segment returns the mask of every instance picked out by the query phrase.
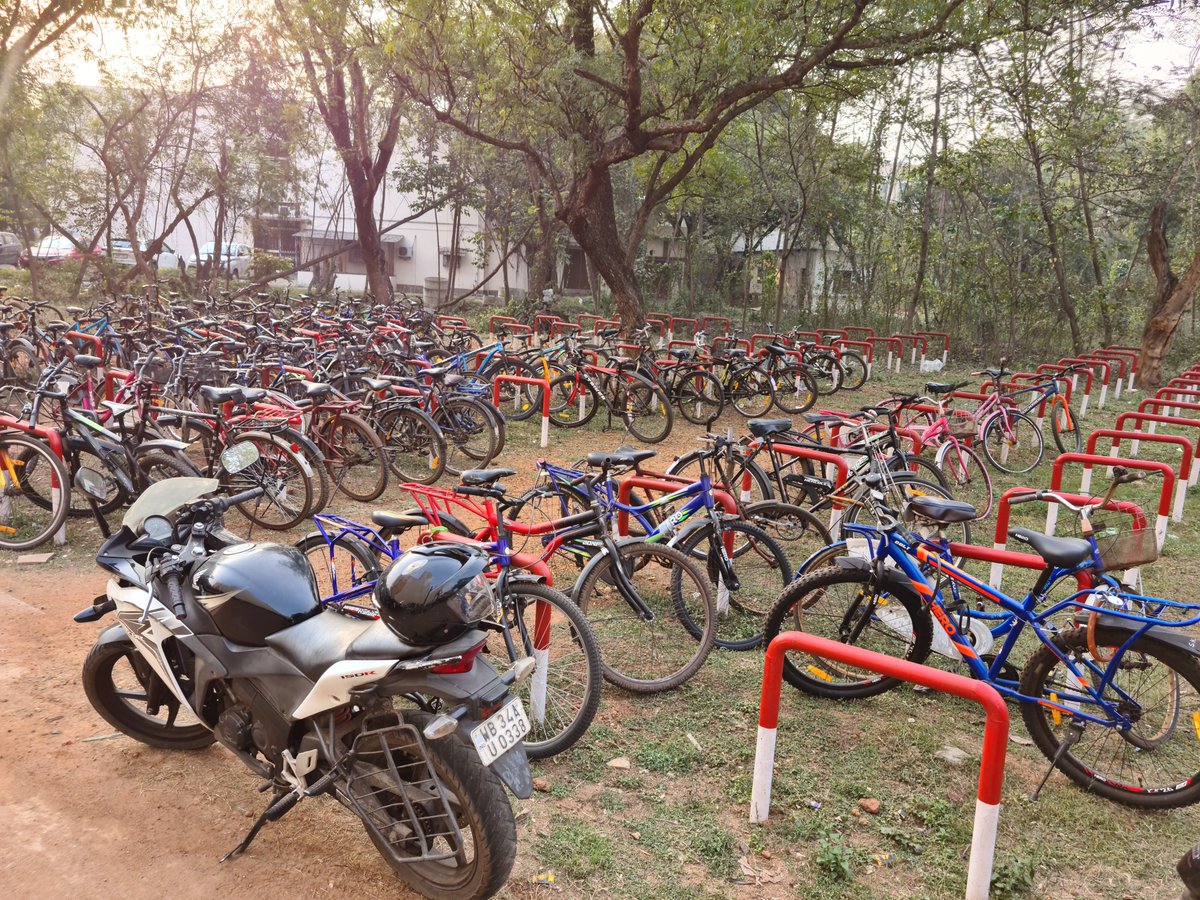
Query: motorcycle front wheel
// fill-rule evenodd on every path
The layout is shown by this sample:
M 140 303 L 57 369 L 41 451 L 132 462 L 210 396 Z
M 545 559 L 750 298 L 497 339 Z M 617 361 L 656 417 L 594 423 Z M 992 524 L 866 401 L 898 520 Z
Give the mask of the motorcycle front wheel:
M 127 736 L 153 747 L 174 750 L 201 750 L 214 742 L 214 735 L 186 709 L 128 640 L 94 645 L 85 661 L 82 676 L 85 693 L 94 709 L 112 726 Z

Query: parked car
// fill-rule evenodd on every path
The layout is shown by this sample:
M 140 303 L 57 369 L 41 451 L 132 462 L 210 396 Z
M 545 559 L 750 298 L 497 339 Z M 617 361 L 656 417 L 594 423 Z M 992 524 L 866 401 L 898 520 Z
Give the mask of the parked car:
M 252 250 L 248 245 L 237 242 L 223 244 L 221 253 L 223 260 L 221 271 L 227 271 L 235 278 L 245 277 L 248 273 L 251 263 Z M 204 265 L 211 265 L 215 250 L 215 242 L 209 242 L 201 245 L 197 259 Z M 180 259 L 179 266 L 180 270 L 189 269 L 195 270 L 196 259 Z
M 114 262 L 132 266 L 136 263 L 131 243 L 128 239 L 113 239 L 110 245 L 111 257 Z M 152 269 L 174 269 L 179 268 L 180 258 L 168 244 L 163 243 L 157 256 L 149 260 Z M 144 240 L 140 240 L 139 245 L 142 254 L 146 255 L 149 244 Z
M 20 258 L 19 265 L 28 268 L 32 260 L 37 260 L 46 265 L 56 265 L 68 259 L 80 259 L 83 255 L 69 239 L 60 235 L 50 235 L 43 238 L 35 245 L 26 249 Z M 95 248 L 90 252 L 93 257 L 98 258 L 103 255 L 99 249 Z
M 21 241 L 16 233 L 0 231 L 0 265 L 18 266 L 21 255 Z

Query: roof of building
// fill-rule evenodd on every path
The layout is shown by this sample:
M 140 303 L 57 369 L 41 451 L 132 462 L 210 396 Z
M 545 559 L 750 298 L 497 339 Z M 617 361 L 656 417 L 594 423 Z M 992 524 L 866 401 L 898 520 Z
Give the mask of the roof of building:
M 296 232 L 294 236 L 298 238 L 319 241 L 341 241 L 348 242 L 357 241 L 357 232 L 353 230 L 321 229 L 310 228 Z M 409 241 L 405 235 L 393 231 L 380 235 L 381 243 L 395 243 L 404 244 Z

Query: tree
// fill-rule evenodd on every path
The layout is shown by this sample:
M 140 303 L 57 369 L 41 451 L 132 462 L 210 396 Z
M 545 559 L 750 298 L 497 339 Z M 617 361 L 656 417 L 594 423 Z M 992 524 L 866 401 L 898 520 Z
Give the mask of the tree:
M 380 301 L 391 296 L 391 285 L 375 210 L 377 194 L 387 174 L 400 131 L 403 96 L 396 81 L 378 66 L 382 52 L 377 13 L 368 0 L 330 3 L 314 0 L 274 0 L 278 29 L 302 62 L 304 83 L 314 100 L 344 167 L 350 191 L 358 244 L 366 271 L 367 288 Z
M 1020 17 L 1006 16 L 986 0 L 935 0 L 917 5 L 897 0 L 840 0 L 822 5 L 786 4 L 772 7 L 769 16 L 752 12 L 737 0 L 697 4 L 656 0 L 601 2 L 597 0 L 467 0 L 452 4 L 444 0 L 388 0 L 399 24 L 391 46 L 394 71 L 414 98 L 465 135 L 526 155 L 552 190 L 555 216 L 563 222 L 611 289 L 626 324 L 641 322 L 644 311 L 634 265 L 650 216 L 706 154 L 733 120 L 784 90 L 848 84 L 875 67 L 900 65 L 912 58 L 976 46 L 997 35 L 1028 28 L 1053 29 L 1070 10 L 1059 3 L 1023 4 Z M 644 156 L 650 160 L 640 186 L 640 198 L 628 223 L 619 222 L 612 184 L 615 168 Z M 552 161 L 568 160 L 561 178 Z
M 20 74 L 25 65 L 61 38 L 80 22 L 102 11 L 111 11 L 111 4 L 103 0 L 7 0 L 6 9 L 0 11 L 0 116 L 3 116 Z
M 1156 288 L 1148 319 L 1142 336 L 1139 367 L 1141 383 L 1148 389 L 1160 387 L 1163 381 L 1163 364 L 1184 311 L 1200 289 L 1200 249 L 1198 249 L 1182 277 L 1176 275 L 1171 266 L 1167 237 L 1167 205 L 1164 200 L 1155 205 L 1151 214 L 1146 241 L 1148 260 L 1156 280 Z

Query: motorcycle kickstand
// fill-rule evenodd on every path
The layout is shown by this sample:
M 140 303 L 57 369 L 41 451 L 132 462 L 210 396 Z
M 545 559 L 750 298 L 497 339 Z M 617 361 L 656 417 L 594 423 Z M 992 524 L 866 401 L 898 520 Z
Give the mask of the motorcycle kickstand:
M 242 842 L 221 858 L 222 863 L 234 858 L 244 852 L 251 844 L 263 827 L 269 822 L 277 821 L 293 808 L 301 799 L 322 793 L 327 790 L 338 776 L 340 770 L 336 767 L 308 788 L 298 786 L 288 792 L 276 795 L 272 802 L 257 819 Z
M 1045 775 L 1029 798 L 1030 802 L 1036 802 L 1039 798 L 1040 793 L 1055 769 L 1062 755 L 1082 737 L 1083 727 L 1075 721 L 1069 728 L 1067 735 L 1056 752 Z

